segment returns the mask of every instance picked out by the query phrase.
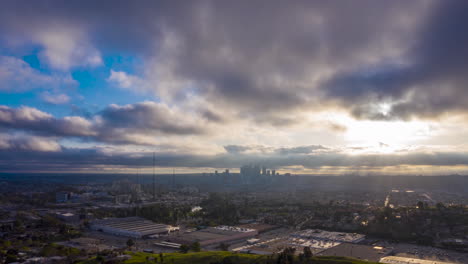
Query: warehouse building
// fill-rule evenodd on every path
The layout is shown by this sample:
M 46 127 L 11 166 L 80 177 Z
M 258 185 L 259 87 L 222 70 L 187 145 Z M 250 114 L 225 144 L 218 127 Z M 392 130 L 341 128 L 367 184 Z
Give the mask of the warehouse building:
M 205 246 L 224 243 L 231 243 L 235 241 L 239 241 L 248 239 L 253 237 L 258 234 L 258 230 L 246 228 L 227 226 L 218 226 L 216 227 L 211 227 L 193 232 L 187 233 L 170 239 L 174 242 L 181 244 L 190 244 L 194 242 L 199 242 L 201 246 Z
M 363 245 L 348 243 L 340 243 L 342 244 L 330 248 L 323 251 L 316 255 L 323 256 L 337 256 L 348 257 L 366 261 L 379 262 L 380 259 L 388 255 L 392 252 L 392 248 L 386 248 L 378 246 Z
M 336 232 L 332 232 L 316 229 L 309 229 L 296 232 L 284 237 L 279 237 L 265 241 L 261 241 L 252 245 L 248 245 L 233 249 L 236 252 L 258 254 L 265 255 L 279 252 L 285 248 L 292 247 L 296 249 L 296 255 L 303 251 L 303 248 L 308 247 L 312 252 L 315 255 L 326 250 L 338 247 L 334 254 L 347 254 L 354 249 L 364 257 L 369 257 L 371 250 L 367 251 L 362 247 L 357 246 L 355 247 L 349 245 L 356 245 L 352 244 L 337 247 L 344 243 L 357 243 L 361 241 L 365 238 L 365 235 L 353 233 Z M 372 255 L 373 259 L 380 259 L 381 255 L 378 258 Z M 356 257 L 360 257 L 361 255 L 356 255 Z M 373 250 L 378 251 L 378 248 Z
M 446 262 L 431 260 L 427 260 L 412 258 L 403 257 L 395 256 L 387 256 L 380 259 L 379 262 L 389 264 L 457 264 L 453 262 Z
M 136 238 L 142 238 L 151 236 L 155 235 L 166 234 L 179 229 L 177 227 L 173 227 L 169 225 L 162 224 L 158 224 L 140 217 L 128 217 L 126 218 L 111 218 L 100 220 L 95 221 L 91 223 L 90 229 L 115 235 Z
M 334 232 L 317 229 L 308 229 L 304 230 L 291 234 L 293 235 L 290 236 L 302 239 L 311 239 L 324 240 L 336 242 L 358 243 L 365 239 L 365 235 L 356 233 Z

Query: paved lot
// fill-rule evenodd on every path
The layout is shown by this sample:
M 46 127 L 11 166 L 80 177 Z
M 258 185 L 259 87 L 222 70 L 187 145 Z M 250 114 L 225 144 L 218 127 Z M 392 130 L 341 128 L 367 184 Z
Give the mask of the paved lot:
M 397 244 L 385 242 L 378 242 L 379 245 L 389 246 L 394 248 L 393 254 L 397 256 L 415 258 L 430 260 L 450 262 L 454 262 L 462 264 L 468 264 L 468 254 L 456 251 L 437 248 L 426 246 L 415 245 L 413 244 L 401 243 Z

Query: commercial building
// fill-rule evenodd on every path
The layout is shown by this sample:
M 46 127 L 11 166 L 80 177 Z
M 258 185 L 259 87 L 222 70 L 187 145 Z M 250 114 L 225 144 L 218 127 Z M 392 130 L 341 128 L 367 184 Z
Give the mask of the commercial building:
M 388 255 L 392 252 L 392 248 L 386 248 L 378 246 L 361 245 L 357 244 L 347 243 L 342 243 L 338 245 L 325 250 L 316 255 L 323 256 L 337 256 L 348 257 L 367 261 L 378 262 L 382 258 Z
M 420 259 L 403 257 L 395 256 L 387 256 L 380 259 L 379 262 L 383 263 L 392 264 L 457 264 L 453 262 L 446 262 L 431 260 L 424 260 Z
M 79 215 L 69 212 L 56 212 L 55 215 L 57 218 L 66 222 L 78 222 L 80 219 Z
M 260 223 L 245 223 L 247 224 L 238 225 L 238 227 L 244 228 L 257 230 L 259 234 L 260 233 L 263 233 L 268 231 L 273 230 L 278 228 L 278 226 L 266 224 Z
M 224 243 L 231 243 L 237 241 L 245 240 L 249 238 L 253 237 L 258 234 L 258 230 L 246 228 L 227 226 L 219 226 L 217 227 L 211 227 L 204 229 L 184 234 L 177 237 L 171 238 L 171 242 L 175 242 L 181 244 L 190 244 L 195 242 L 199 242 L 201 246 L 205 246 Z
M 246 253 L 250 254 L 265 255 L 270 255 L 282 251 L 284 248 L 289 247 L 288 243 L 288 239 L 285 237 L 281 238 L 275 238 L 264 241 L 259 242 L 252 245 L 251 244 L 232 249 L 233 252 Z
M 303 251 L 304 248 L 308 246 L 314 255 L 339 246 L 344 243 L 357 243 L 361 241 L 365 238 L 365 235 L 353 233 L 333 232 L 315 229 L 310 229 L 308 230 L 304 230 L 293 233 L 288 236 L 274 238 L 266 241 L 261 241 L 252 245 L 249 245 L 233 249 L 233 251 L 237 252 L 257 254 L 270 254 L 279 252 L 285 248 L 292 247 L 296 249 L 296 254 Z M 342 246 L 341 251 L 344 251 L 350 248 L 349 246 Z M 358 248 L 363 251 L 365 248 Z M 337 253 L 341 250 L 339 247 Z M 374 259 L 378 259 L 375 256 Z M 378 256 L 382 257 L 383 255 Z
M 178 229 L 177 227 L 173 227 L 169 225 L 162 224 L 158 224 L 148 220 L 138 217 L 129 217 L 125 218 L 110 218 L 96 221 L 92 222 L 90 226 L 92 230 L 100 231 L 111 234 L 121 236 L 136 238 L 141 238 L 148 237 L 154 235 L 167 234 Z
M 62 203 L 67 202 L 70 198 L 70 193 L 66 192 L 57 192 L 56 195 L 56 203 Z
M 326 240 L 336 242 L 358 243 L 365 239 L 365 235 L 356 233 L 334 232 L 317 229 L 306 229 L 308 230 L 303 230 L 292 234 L 291 236 L 294 237 L 304 239 L 309 239 Z

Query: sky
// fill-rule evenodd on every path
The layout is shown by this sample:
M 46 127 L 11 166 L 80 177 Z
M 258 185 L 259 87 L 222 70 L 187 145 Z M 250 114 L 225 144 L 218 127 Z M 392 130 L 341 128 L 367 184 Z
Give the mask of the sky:
M 443 175 L 468 173 L 468 3 L 464 1 L 383 1 L 278 1 L 274 0 L 160 1 L 46 1 L 6 1 L 0 1 L 0 172 L 151 173 L 154 154 L 157 173 L 209 172 L 226 169 L 233 171 L 246 164 L 259 164 L 283 173 L 330 175 Z

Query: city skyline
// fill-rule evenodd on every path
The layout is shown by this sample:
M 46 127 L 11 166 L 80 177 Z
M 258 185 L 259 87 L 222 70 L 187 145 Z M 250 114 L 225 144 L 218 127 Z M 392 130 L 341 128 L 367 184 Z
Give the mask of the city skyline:
M 433 175 L 468 174 L 468 128 L 467 57 L 468 37 L 466 32 L 468 4 L 462 1 L 364 1 L 344 3 L 340 1 L 255 1 L 194 1 L 181 3 L 172 1 L 80 1 L 1 1 L 0 8 L 0 172 L 107 173 L 153 173 L 153 154 L 157 173 L 197 173 L 230 170 L 235 173 L 245 164 L 258 164 L 280 173 L 338 175 Z

